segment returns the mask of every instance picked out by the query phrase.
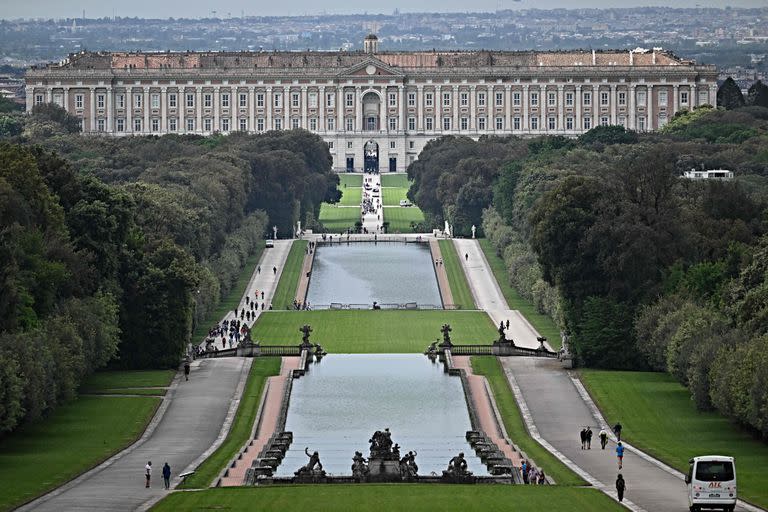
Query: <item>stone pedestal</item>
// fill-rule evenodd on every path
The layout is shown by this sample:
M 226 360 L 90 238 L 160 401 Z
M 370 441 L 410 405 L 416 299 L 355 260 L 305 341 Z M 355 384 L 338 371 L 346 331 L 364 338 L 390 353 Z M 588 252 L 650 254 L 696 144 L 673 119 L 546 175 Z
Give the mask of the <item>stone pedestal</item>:
M 400 466 L 399 461 L 395 460 L 375 459 L 369 459 L 369 469 L 368 482 L 394 482 L 401 481 Z

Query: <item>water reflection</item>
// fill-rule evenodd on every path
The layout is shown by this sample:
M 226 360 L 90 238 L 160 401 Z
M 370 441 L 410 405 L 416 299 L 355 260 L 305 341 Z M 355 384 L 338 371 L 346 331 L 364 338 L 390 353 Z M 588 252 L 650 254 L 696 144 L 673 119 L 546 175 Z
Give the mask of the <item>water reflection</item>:
M 307 461 L 303 449 L 318 450 L 325 469 L 329 474 L 350 475 L 353 452 L 359 450 L 367 457 L 370 446 L 368 442 L 374 431 L 390 427 L 393 441 L 401 445 L 401 454 L 413 449 L 419 453 L 416 459 L 421 476 L 434 471 L 439 475 L 453 456 L 462 450 L 468 457 L 469 469 L 477 475 L 484 475 L 488 472 L 465 440 L 465 434 L 471 427 L 460 378 L 445 375 L 441 364 L 433 364 L 424 356 L 412 354 L 332 354 L 325 357 L 321 364 L 312 366 L 307 375 L 294 381 L 285 429 L 293 432 L 295 440 L 277 472 L 281 476 L 290 475 Z
M 351 244 L 323 245 L 317 248 L 307 298 L 311 304 L 329 304 L 333 302 L 348 304 L 397 303 L 415 302 L 423 304 L 441 305 L 441 301 L 428 244 L 410 243 L 353 243 Z

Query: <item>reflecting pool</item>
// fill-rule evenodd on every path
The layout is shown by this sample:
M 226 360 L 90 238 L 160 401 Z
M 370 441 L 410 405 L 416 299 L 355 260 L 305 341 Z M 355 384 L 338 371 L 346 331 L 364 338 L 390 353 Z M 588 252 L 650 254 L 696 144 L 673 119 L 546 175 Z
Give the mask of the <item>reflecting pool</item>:
M 367 458 L 370 450 L 369 438 L 377 430 L 390 429 L 393 442 L 400 445 L 401 454 L 416 450 L 420 475 L 441 474 L 451 458 L 460 452 L 464 452 L 470 469 L 476 475 L 488 475 L 487 470 L 466 441 L 465 436 L 471 425 L 460 379 L 444 373 L 442 364 L 435 364 L 421 354 L 332 354 L 323 358 L 321 363 L 312 365 L 309 373 L 293 382 L 285 429 L 294 433 L 293 442 L 276 474 L 280 476 L 290 476 L 308 461 L 303 449 L 308 446 L 310 453 L 317 450 L 325 470 L 333 475 L 350 475 L 353 453 L 360 450 Z
M 325 305 L 332 303 L 353 304 L 372 304 L 374 300 L 381 304 L 415 302 L 421 304 L 433 304 L 438 306 L 442 304 L 428 244 L 416 243 L 386 243 L 359 243 L 327 245 L 320 245 L 316 251 L 307 298 L 310 304 Z

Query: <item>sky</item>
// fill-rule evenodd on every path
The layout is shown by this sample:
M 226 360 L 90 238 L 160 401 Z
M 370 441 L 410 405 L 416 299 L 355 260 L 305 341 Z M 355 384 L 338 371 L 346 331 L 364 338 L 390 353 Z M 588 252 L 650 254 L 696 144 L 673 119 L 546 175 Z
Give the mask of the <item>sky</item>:
M 278 2 L 263 0 L 32 0 L 0 0 L 0 18 L 52 18 L 81 17 L 85 9 L 85 16 L 90 18 L 109 16 L 164 18 L 173 17 L 207 17 L 215 10 L 218 17 L 264 15 L 344 14 L 380 13 L 391 14 L 396 8 L 403 12 L 446 12 L 451 11 L 464 12 L 468 10 L 479 11 L 494 11 L 500 8 L 507 9 L 541 8 L 624 7 L 656 5 L 672 7 L 723 7 L 727 5 L 735 7 L 768 7 L 768 0 L 518 0 L 427 0 L 413 1 L 399 0 L 371 3 L 340 0 L 285 0 Z

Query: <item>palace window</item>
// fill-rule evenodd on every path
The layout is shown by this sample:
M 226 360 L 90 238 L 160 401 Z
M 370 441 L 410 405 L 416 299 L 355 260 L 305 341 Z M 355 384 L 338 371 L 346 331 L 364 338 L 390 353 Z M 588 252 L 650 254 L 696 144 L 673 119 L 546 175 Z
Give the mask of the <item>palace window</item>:
M 247 107 L 247 93 L 239 93 L 239 108 L 243 108 Z
M 243 132 L 248 131 L 248 120 L 245 118 L 240 118 L 239 121 L 239 131 Z
M 468 106 L 468 93 L 466 92 L 461 92 L 460 95 L 460 106 L 464 107 Z
M 645 131 L 645 117 L 641 116 L 637 118 L 637 127 L 638 131 L 643 132 Z
M 520 130 L 521 128 L 521 119 L 519 116 L 515 116 L 513 119 L 513 130 Z
M 346 126 L 345 129 L 346 131 L 350 132 L 354 130 L 354 119 L 352 118 L 346 118 L 345 121 Z
M 570 106 L 572 107 L 574 103 L 574 96 L 573 92 L 566 92 L 565 95 L 565 104 L 566 106 Z
M 258 118 L 256 124 L 256 130 L 259 132 L 263 132 L 265 128 L 265 119 L 263 118 Z
M 573 130 L 574 128 L 574 118 L 572 117 L 567 117 L 566 120 L 566 130 Z
M 495 105 L 498 106 L 503 106 L 504 103 L 503 98 L 504 93 L 502 92 L 496 92 L 495 95 Z
M 317 118 L 313 118 L 315 117 L 309 119 L 309 130 L 313 131 L 317 131 Z
M 592 94 L 591 92 L 584 92 L 583 95 L 583 105 L 586 106 L 591 106 Z
M 273 121 L 275 130 L 282 130 L 282 119 L 280 118 L 275 118 Z
M 415 148 L 415 144 L 414 141 L 409 141 L 409 149 L 413 149 Z M 413 157 L 411 157 L 411 162 L 413 161 Z
M 353 144 L 350 140 L 348 143 L 347 141 L 347 149 L 351 149 L 353 148 Z
M 154 109 L 159 109 L 160 107 L 160 94 L 156 93 L 152 93 L 154 94 L 151 94 L 151 108 Z
M 229 108 L 230 106 L 230 94 L 228 93 L 225 93 L 221 94 L 221 104 L 222 108 Z
M 407 122 L 408 124 L 408 130 L 410 131 L 414 131 L 416 128 L 416 118 L 414 117 L 409 117 Z
M 281 108 L 282 106 L 282 94 L 278 92 L 279 93 L 274 93 L 273 99 L 274 105 L 272 105 L 276 108 Z
M 583 126 L 584 130 L 590 130 L 592 126 L 591 117 L 585 117 L 583 120 Z
M 189 94 L 186 94 L 186 104 L 187 108 L 193 108 L 195 105 L 195 95 L 191 93 L 187 93 Z
M 291 127 L 292 129 L 296 129 L 300 128 L 300 119 L 298 118 L 292 118 L 291 121 Z
M 625 116 L 620 116 L 619 119 L 619 124 L 625 128 L 626 128 L 627 125 Z
M 468 130 L 468 118 L 466 117 L 462 117 L 460 120 L 460 130 Z
M 152 119 L 151 122 L 151 131 L 154 132 L 158 132 L 160 128 L 160 124 L 159 119 Z
M 707 90 L 701 90 L 703 91 L 699 91 L 698 95 L 699 101 L 699 105 L 704 105 L 709 104 L 709 94 Z
M 389 92 L 391 93 L 388 93 L 388 106 L 392 107 L 396 107 L 397 105 L 397 94 L 393 92 Z
M 668 94 L 666 90 L 660 90 L 658 94 L 658 100 L 659 106 L 667 106 L 668 102 Z
M 532 92 L 530 96 L 530 104 L 533 108 L 534 107 L 538 106 L 539 94 L 536 92 Z
M 170 118 L 168 121 L 168 128 L 170 132 L 176 132 L 177 130 L 177 119 L 175 118 Z
M 451 104 L 451 93 L 449 92 L 443 92 L 442 95 L 442 100 L 443 98 L 442 105 L 445 106 L 450 106 Z
M 495 130 L 499 131 L 504 129 L 504 118 L 500 116 L 499 116 L 495 118 Z
M 335 119 L 334 117 L 331 117 L 327 118 L 327 128 L 330 132 L 331 131 L 335 130 Z
M 486 105 L 486 93 L 484 92 L 479 92 L 477 96 L 477 99 L 478 107 L 485 107 Z
M 667 116 L 664 114 L 660 114 L 658 120 L 658 126 L 659 128 L 663 128 L 667 123 Z
M 75 108 L 78 109 L 83 109 L 83 105 L 84 97 L 82 94 L 77 94 L 79 95 L 75 95 Z
M 221 119 L 221 131 L 224 132 L 229 132 L 230 130 L 230 119 L 228 118 L 225 118 Z
M 125 130 L 125 120 L 121 118 L 117 119 L 116 120 L 116 131 L 119 132 L 124 132 Z
M 123 94 L 119 94 L 116 96 L 117 108 L 121 109 L 125 108 L 125 95 Z M 81 105 L 82 103 L 82 95 L 81 97 Z
M 105 120 L 103 119 L 98 119 L 97 122 L 97 131 L 102 132 L 106 131 L 105 130 Z
M 300 94 L 295 92 L 291 94 L 291 103 L 292 107 L 296 108 L 300 106 Z
M 486 118 L 483 116 L 481 116 L 477 118 L 477 127 L 478 131 L 485 131 L 486 129 Z
M 53 100 L 54 104 L 59 105 L 57 106 L 63 107 L 63 95 L 60 93 L 55 93 L 53 96 Z
M 335 93 L 327 93 L 326 96 L 326 107 L 331 108 L 335 107 L 335 97 L 336 97 Z
M 388 126 L 390 131 L 396 131 L 397 129 L 397 118 L 395 117 L 389 117 L 388 120 Z
M 310 92 L 308 95 L 308 107 L 311 108 L 317 108 L 318 106 L 318 96 L 316 92 Z
M 609 105 L 609 93 L 604 91 L 600 92 L 600 102 L 601 106 L 605 106 Z
M 350 92 L 349 92 L 345 94 L 345 103 L 346 107 L 353 107 L 354 105 L 354 94 Z
M 450 131 L 451 129 L 451 123 L 452 119 L 449 117 L 444 117 L 443 120 L 443 131 Z
M 328 144 L 328 148 L 331 150 L 335 149 L 334 148 L 334 142 L 332 141 L 330 141 L 326 144 Z
M 204 108 L 211 108 L 212 104 L 212 95 L 209 93 L 207 93 L 203 95 L 203 104 Z
M 601 126 L 608 126 L 609 124 L 609 119 L 607 116 L 603 116 L 600 118 L 600 122 Z
M 556 118 L 554 117 L 549 117 L 548 120 L 548 130 L 555 130 L 557 126 L 556 123 Z
M 105 95 L 101 94 L 97 95 L 97 108 L 100 109 L 104 109 L 105 103 Z
M 142 119 L 140 118 L 135 118 L 134 120 L 134 124 L 133 131 L 136 132 L 141 132 L 142 130 Z
M 190 118 L 186 119 L 186 131 L 189 132 L 194 132 L 195 130 L 195 119 L 193 118 Z
M 686 91 L 681 91 L 680 94 L 680 104 L 683 105 L 688 105 L 689 99 L 689 93 Z
M 425 120 L 425 129 L 431 132 L 434 128 L 434 121 L 432 117 L 426 117 Z
M 555 106 L 556 104 L 556 93 L 552 92 L 549 92 L 548 95 L 548 106 Z
M 432 107 L 433 105 L 433 93 L 429 92 L 427 93 L 425 93 L 425 106 L 428 107 Z
M 645 106 L 646 104 L 646 91 L 644 90 L 637 90 L 636 93 L 637 105 L 640 106 Z
M 176 108 L 177 106 L 177 95 L 174 93 L 172 93 L 168 95 L 168 104 L 170 108 Z
M 264 106 L 265 101 L 265 97 L 264 93 L 257 93 L 256 96 L 256 106 L 259 108 L 263 108 Z
M 408 92 L 407 99 L 408 107 L 415 107 L 416 105 L 416 93 L 412 92 Z
M 623 106 L 627 105 L 626 104 L 626 92 L 624 91 L 620 91 L 618 94 L 618 105 Z
M 539 128 L 539 120 L 538 116 L 534 116 L 530 118 L 530 128 L 533 130 L 538 130 Z
M 396 142 L 394 141 L 390 141 L 389 146 L 392 150 L 396 149 Z
M 35 95 L 35 103 L 36 105 L 43 104 L 44 102 L 44 97 L 42 94 L 39 94 Z
M 211 132 L 212 130 L 212 120 L 209 118 L 205 118 L 204 120 L 203 127 L 205 132 Z

